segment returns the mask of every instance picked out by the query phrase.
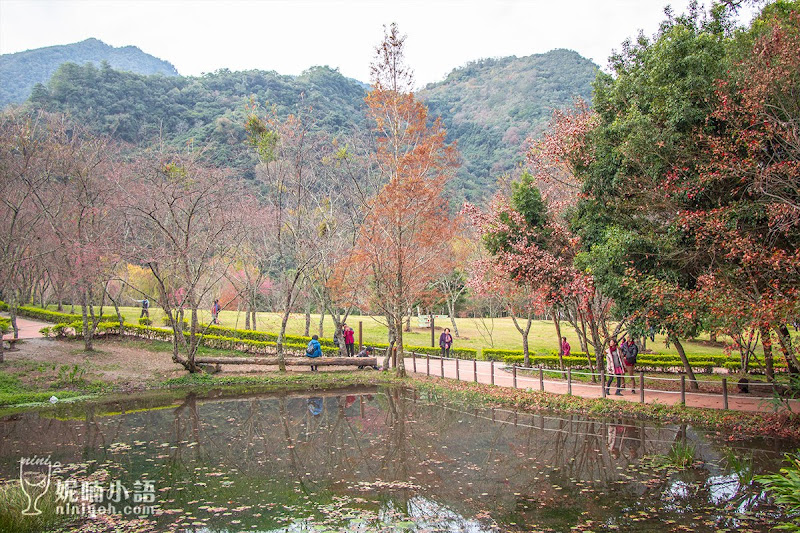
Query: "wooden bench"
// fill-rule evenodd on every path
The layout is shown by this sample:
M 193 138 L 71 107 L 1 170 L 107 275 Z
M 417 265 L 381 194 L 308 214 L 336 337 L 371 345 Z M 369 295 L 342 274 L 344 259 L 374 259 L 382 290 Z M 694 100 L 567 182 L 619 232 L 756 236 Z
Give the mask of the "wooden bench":
M 284 357 L 285 366 L 355 366 L 378 367 L 377 357 L 320 357 L 316 358 L 302 357 Z M 221 365 L 254 365 L 277 366 L 279 365 L 278 357 L 274 356 L 266 357 L 237 357 L 196 357 L 195 362 L 199 365 L 216 365 L 216 371 L 220 370 Z

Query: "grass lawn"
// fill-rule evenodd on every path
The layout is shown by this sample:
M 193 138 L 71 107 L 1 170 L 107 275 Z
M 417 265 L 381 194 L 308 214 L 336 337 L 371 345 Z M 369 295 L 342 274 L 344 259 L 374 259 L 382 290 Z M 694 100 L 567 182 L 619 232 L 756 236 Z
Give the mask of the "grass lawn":
M 460 335 L 455 341 L 455 346 L 479 349 L 490 348 L 521 350 L 521 337 L 510 318 L 501 318 L 481 320 L 470 318 L 456 318 Z M 387 343 L 387 329 L 378 316 L 351 315 L 348 321 L 355 331 L 358 343 L 359 321 L 362 325 L 363 343 Z M 555 350 L 559 347 L 552 322 L 542 320 L 533 322 L 529 337 L 529 345 L 532 352 Z M 706 354 L 720 355 L 725 353 L 722 343 L 710 343 L 707 334 L 697 339 L 683 342 L 687 354 L 701 355 Z M 416 318 L 412 318 L 412 332 L 404 332 L 404 344 L 415 346 L 431 346 L 430 328 L 417 328 Z M 257 330 L 275 332 L 279 330 L 281 317 L 280 313 L 258 312 L 257 317 Z M 233 311 L 222 311 L 220 315 L 221 325 L 229 327 L 244 328 L 244 313 Z M 291 314 L 286 333 L 297 335 L 305 335 L 305 314 Z M 647 348 L 662 354 L 678 354 L 673 346 L 665 347 L 665 337 L 657 334 L 654 342 L 648 342 Z M 562 322 L 562 334 L 566 335 L 574 352 L 580 349 L 575 332 L 567 322 Z M 125 307 L 121 309 L 126 321 L 136 323 L 142 311 L 137 307 Z M 163 326 L 163 311 L 159 308 L 150 308 L 150 317 L 155 326 Z M 323 337 L 330 337 L 333 332 L 333 321 L 326 315 L 323 327 Z M 310 334 L 319 333 L 319 314 L 311 314 Z M 443 327 L 452 327 L 447 320 L 444 324 L 437 321 L 434 341 L 438 346 L 438 337 Z M 206 324 L 210 321 L 210 310 L 201 310 L 199 319 Z M 490 329 L 491 335 L 481 331 L 484 324 Z M 106 307 L 103 313 L 114 314 L 113 308 Z

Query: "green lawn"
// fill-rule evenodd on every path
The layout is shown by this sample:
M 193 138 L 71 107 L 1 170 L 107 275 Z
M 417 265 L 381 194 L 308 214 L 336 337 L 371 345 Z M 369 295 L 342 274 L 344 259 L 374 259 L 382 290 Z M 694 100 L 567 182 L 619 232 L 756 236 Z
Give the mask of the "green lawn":
M 477 348 L 521 349 L 521 337 L 510 318 L 497 318 L 492 321 L 458 317 L 457 321 L 460 337 L 455 338 L 455 346 Z M 364 344 L 387 342 L 387 328 L 380 322 L 380 317 L 364 316 L 351 316 L 348 322 L 355 331 L 358 343 L 359 321 L 362 325 Z M 529 346 L 532 351 L 557 350 L 558 346 L 554 327 L 551 321 L 534 321 L 529 338 Z M 684 341 L 684 348 L 688 354 L 724 354 L 724 349 L 719 345 L 711 345 L 708 341 L 708 336 L 704 335 L 695 341 Z M 417 328 L 416 318 L 412 318 L 412 332 L 404 332 L 405 345 L 431 346 L 430 328 Z M 260 311 L 257 315 L 257 330 L 275 332 L 279 330 L 281 314 Z M 229 327 L 244 328 L 244 313 L 233 311 L 222 311 L 220 315 L 221 324 Z M 291 314 L 286 333 L 297 335 L 305 335 L 305 314 Z M 677 354 L 673 346 L 666 347 L 663 336 L 657 335 L 654 343 L 648 341 L 647 348 L 663 354 Z M 574 351 L 579 351 L 580 347 L 575 333 L 568 322 L 561 324 L 562 334 L 566 335 Z M 122 311 L 126 321 L 135 323 L 139 318 L 141 310 L 135 307 L 124 307 Z M 158 308 L 150 308 L 150 317 L 154 325 L 163 326 L 163 311 Z M 333 322 L 327 315 L 324 322 L 323 337 L 331 337 L 333 330 Z M 311 314 L 310 334 L 318 333 L 319 314 Z M 444 323 L 436 322 L 435 342 L 438 346 L 438 337 L 443 327 L 451 327 L 449 320 Z M 479 328 L 483 323 L 491 329 L 491 341 L 486 332 L 482 337 Z M 210 322 L 210 310 L 201 310 L 201 321 Z M 104 313 L 113 315 L 113 308 L 105 308 Z

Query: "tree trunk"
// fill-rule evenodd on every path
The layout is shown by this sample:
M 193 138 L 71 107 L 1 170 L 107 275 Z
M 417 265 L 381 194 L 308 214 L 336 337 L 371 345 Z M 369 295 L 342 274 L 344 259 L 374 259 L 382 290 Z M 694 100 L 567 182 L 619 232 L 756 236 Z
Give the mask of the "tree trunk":
M 245 330 L 251 330 L 250 324 L 250 320 L 251 316 L 248 308 L 246 306 L 245 311 Z
M 255 306 L 252 306 L 250 310 L 251 316 L 252 314 L 251 321 L 252 330 L 255 331 L 257 330 L 257 315 Z
M 397 362 L 397 376 L 402 378 L 406 376 L 404 361 L 404 353 L 402 329 L 402 321 L 404 317 L 400 316 L 396 327 L 397 333 L 397 342 L 396 346 L 397 354 L 396 352 Z
M 696 378 L 689 362 L 687 358 L 683 347 L 679 340 L 675 336 L 670 336 L 670 340 L 674 345 L 679 355 L 684 366 L 684 370 L 689 378 L 689 388 L 692 390 L 699 390 L 699 387 Z
M 790 374 L 797 375 L 800 371 L 800 363 L 794 353 L 789 331 L 785 324 L 775 328 L 778 335 L 779 342 L 781 346 L 781 349 L 785 357 Z
M 448 307 L 448 311 L 453 331 L 454 337 L 458 338 L 460 337 L 458 329 L 456 324 L 455 317 L 455 310 L 454 301 L 448 298 L 447 303 Z
M 552 310 L 552 315 L 557 335 L 558 344 L 558 349 L 560 369 L 562 372 L 564 369 L 564 364 L 563 355 L 561 347 L 561 343 L 562 337 L 558 310 L 554 307 Z
M 89 323 L 89 318 L 88 314 L 89 306 L 89 300 L 88 291 L 84 290 L 82 293 L 82 316 L 84 345 L 84 349 L 87 353 L 93 351 L 93 345 L 92 332 Z
M 279 371 L 284 372 L 286 371 L 285 359 L 283 347 L 284 338 L 290 312 L 290 305 L 287 305 L 281 320 L 281 325 L 278 338 L 276 344 L 276 348 L 278 360 Z
M 768 327 L 762 324 L 759 328 L 763 350 L 765 366 L 765 373 L 768 380 L 773 383 L 775 382 L 772 347 L 772 341 L 769 329 Z
M 13 292 L 12 293 L 11 302 L 9 302 L 9 311 L 12 329 L 13 329 L 13 339 L 19 339 L 19 329 L 17 323 L 17 301 L 15 296 Z
M 528 338 L 529 333 L 532 323 L 531 315 L 529 315 L 526 328 L 522 328 L 519 324 L 515 314 L 512 309 L 508 309 L 516 328 L 521 335 L 523 348 L 523 365 L 526 367 L 530 367 L 530 362 Z
M 311 298 L 307 298 L 305 304 L 305 319 L 304 336 L 309 337 L 310 335 L 311 311 Z
M 409 309 L 405 323 L 405 327 L 404 331 L 409 332 L 411 332 L 411 317 L 412 311 L 413 310 Z
M 320 338 L 324 337 L 324 328 L 325 308 L 323 304 L 320 308 L 320 316 L 318 330 L 318 335 Z

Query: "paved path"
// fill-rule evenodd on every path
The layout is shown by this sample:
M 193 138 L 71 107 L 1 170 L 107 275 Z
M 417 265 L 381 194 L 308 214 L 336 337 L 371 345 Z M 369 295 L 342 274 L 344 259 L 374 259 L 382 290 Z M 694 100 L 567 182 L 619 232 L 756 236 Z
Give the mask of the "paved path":
M 492 366 L 494 366 L 494 385 L 514 388 L 514 378 L 511 370 L 506 370 L 504 364 L 495 362 L 462 360 L 416 357 L 416 374 L 436 376 L 455 379 L 457 374 L 461 381 L 474 381 L 487 384 L 492 383 Z M 522 389 L 542 390 L 557 394 L 568 394 L 568 385 L 566 381 L 545 377 L 541 383 L 537 369 L 531 373 L 519 371 L 516 380 L 516 387 Z M 768 397 L 743 395 L 730 392 L 736 385 L 728 382 L 728 409 L 751 412 L 771 412 L 775 409 Z M 650 390 L 657 387 L 652 378 L 645 378 L 644 403 L 674 405 L 681 403 L 681 395 L 679 391 Z M 686 406 L 722 409 L 724 400 L 721 393 L 693 393 L 689 391 L 687 383 Z M 572 395 L 588 398 L 602 398 L 602 390 L 599 384 L 572 381 Z M 636 394 L 631 393 L 629 377 L 624 386 L 628 387 L 621 396 L 615 395 L 616 387 L 612 386 L 608 398 L 616 401 L 641 402 L 638 373 L 636 379 Z M 409 356 L 405 362 L 407 371 L 413 372 L 414 361 Z M 793 413 L 800 411 L 800 400 L 791 400 Z M 701 375 L 697 379 L 703 381 Z
M 38 331 L 42 328 L 48 326 L 52 326 L 52 324 L 29 319 L 18 316 L 17 319 L 17 324 L 19 331 L 18 339 L 26 339 L 41 338 L 43 335 Z M 13 331 L 11 331 L 2 337 L 6 340 L 13 338 Z M 0 313 L 1 317 L 9 318 L 8 313 Z

